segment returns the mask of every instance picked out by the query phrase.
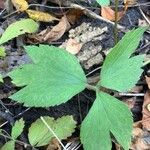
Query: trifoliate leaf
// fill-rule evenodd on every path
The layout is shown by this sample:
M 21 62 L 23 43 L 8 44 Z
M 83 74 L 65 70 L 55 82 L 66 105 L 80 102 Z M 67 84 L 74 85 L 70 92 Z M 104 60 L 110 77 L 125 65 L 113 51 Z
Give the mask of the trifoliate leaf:
M 107 56 L 102 67 L 100 78 L 101 77 L 100 83 L 99 81 L 98 86 L 102 86 L 107 88 L 119 91 L 126 91 L 130 89 L 135 85 L 139 78 L 143 70 L 141 68 L 143 64 L 144 57 L 143 55 L 141 56 L 130 57 L 134 50 L 136 49 L 143 34 L 146 29 L 147 28 L 140 28 L 131 31 L 127 33 L 126 34 L 123 38 L 111 51 Z
M 56 119 L 58 120 L 54 120 L 54 118 L 50 117 L 43 117 L 46 122 L 53 131 L 57 136 L 60 140 L 65 139 L 71 135 L 73 133 L 76 126 L 76 122 L 74 121 L 72 116 L 64 116 L 60 118 Z M 28 135 L 29 141 L 32 146 L 36 146 L 37 147 L 47 145 L 51 141 L 54 136 L 49 130 L 45 124 L 44 124 L 40 118 L 33 123 L 29 129 L 29 133 Z
M 127 106 L 115 98 L 105 93 L 101 92 L 97 93 L 97 97 L 94 103 L 87 116 L 84 120 L 81 126 L 81 141 L 83 144 L 85 150 L 96 150 L 97 148 L 100 150 L 111 150 L 112 145 L 111 144 L 110 133 L 112 133 L 115 138 L 118 142 L 125 150 L 129 150 L 129 145 L 131 141 L 132 121 L 132 117 L 130 112 Z
M 23 132 L 24 125 L 24 123 L 23 119 L 19 119 L 21 120 L 16 121 L 13 127 L 12 128 L 11 136 L 14 140 L 15 139 Z
M 3 82 L 3 78 L 1 74 L 0 75 L 0 82 L 4 83 Z
M 30 18 L 36 21 L 49 22 L 56 20 L 60 20 L 58 19 L 52 15 L 51 14 L 39 11 L 31 10 L 27 9 L 29 10 L 26 11 Z
M 109 6 L 110 4 L 110 0 L 95 0 L 102 6 Z
M 19 21 L 17 21 L 14 23 L 13 23 L 10 25 L 8 27 L 2 35 L 0 39 L 0 45 L 20 35 L 27 33 L 32 33 L 36 32 L 39 26 L 38 23 L 37 23 L 31 19 L 23 19 Z
M 28 9 L 29 6 L 26 0 L 11 0 L 16 9 L 22 12 Z
M 9 74 L 15 84 L 19 86 L 25 86 L 25 87 L 10 97 L 12 99 L 19 102 L 24 103 L 24 105 L 29 106 L 42 107 L 58 105 L 67 101 L 75 95 L 85 89 L 86 83 L 86 78 L 84 73 L 76 57 L 73 55 L 62 49 L 53 46 L 43 45 L 38 46 L 40 47 L 34 46 L 27 46 L 26 48 L 27 52 L 33 61 L 33 64 L 30 64 L 24 65 L 20 68 L 13 71 Z
M 1 149 L 2 150 L 14 150 L 15 148 L 15 142 L 11 140 L 12 141 L 7 141 L 9 142 L 5 143 Z
M 4 47 L 0 47 L 0 58 L 3 57 L 5 57 L 6 56 L 5 49 Z

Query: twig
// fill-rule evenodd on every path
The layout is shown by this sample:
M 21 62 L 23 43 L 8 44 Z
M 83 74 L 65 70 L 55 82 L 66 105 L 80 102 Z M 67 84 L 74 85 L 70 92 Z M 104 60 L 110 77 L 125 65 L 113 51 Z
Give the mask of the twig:
M 33 149 L 32 145 L 25 143 L 19 140 L 14 139 L 10 136 L 4 135 L 5 134 L 0 134 L 2 136 L 8 139 L 12 140 L 17 143 L 24 146 L 26 149 L 27 145 L 28 147 L 32 147 Z M 35 149 L 33 150 L 38 150 L 36 149 Z
M 116 96 L 126 96 L 128 97 L 133 96 L 138 97 L 142 97 L 146 94 L 142 93 L 117 93 Z
M 146 16 L 142 10 L 140 6 L 138 7 L 143 17 L 150 26 L 150 21 Z
M 69 6 L 75 8 L 75 9 L 79 9 L 83 11 L 84 14 L 95 19 L 98 19 L 107 23 L 109 23 L 109 24 L 114 26 L 115 24 L 115 23 L 109 20 L 104 18 L 99 15 L 98 15 L 92 11 L 84 7 L 77 4 L 71 3 L 70 2 Z M 125 32 L 127 31 L 125 27 L 118 24 L 117 28 L 122 31 Z
M 118 27 L 117 29 L 118 23 L 118 8 L 119 0 L 115 0 L 115 20 L 114 33 L 114 40 L 115 46 L 118 42 Z
M 26 112 L 32 108 L 27 108 L 26 110 L 13 117 L 13 119 L 15 119 L 20 116 L 24 114 Z M 8 121 L 4 122 L 4 123 L 0 125 L 0 129 L 1 128 L 8 123 L 10 122 Z
M 40 117 L 42 121 L 49 130 L 55 137 L 63 148 L 65 150 L 67 150 L 61 141 L 55 133 L 50 127 L 47 123 L 43 117 Z
M 93 70 L 87 74 L 86 73 L 86 78 L 88 76 L 101 69 L 103 67 L 97 67 L 97 68 Z
M 14 118 L 8 113 L 0 111 L 0 117 L 4 118 L 5 119 L 9 122 L 10 122 L 11 125 L 15 124 L 14 123 Z

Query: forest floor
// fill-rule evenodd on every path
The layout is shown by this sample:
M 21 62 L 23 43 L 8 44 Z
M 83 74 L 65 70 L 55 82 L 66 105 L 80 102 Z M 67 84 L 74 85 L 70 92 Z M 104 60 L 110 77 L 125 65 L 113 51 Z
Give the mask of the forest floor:
M 19 140 L 25 143 L 28 143 L 27 134 L 28 127 L 37 119 L 41 116 L 50 116 L 56 118 L 66 115 L 73 115 L 79 126 L 89 111 L 90 108 L 95 99 L 95 93 L 89 90 L 85 90 L 64 104 L 58 106 L 45 108 L 34 108 L 24 107 L 23 105 L 13 101 L 7 97 L 21 89 L 13 84 L 7 74 L 12 70 L 23 64 L 31 63 L 30 59 L 23 49 L 23 45 L 46 43 L 47 44 L 65 48 L 67 49 L 68 43 L 71 38 L 76 45 L 75 47 L 74 45 L 73 52 L 78 58 L 87 76 L 90 83 L 95 84 L 99 81 L 99 76 L 102 64 L 110 50 L 114 45 L 114 22 L 100 15 L 102 11 L 100 7 L 93 1 L 72 1 L 70 0 L 68 5 L 64 2 L 60 5 L 57 1 L 45 0 L 40 1 L 36 0 L 30 0 L 31 8 L 46 12 L 53 13 L 56 17 L 61 18 L 64 14 L 68 14 L 72 22 L 68 30 L 64 31 L 61 30 L 56 37 L 50 37 L 54 40 L 41 41 L 36 39 L 35 35 L 29 35 L 27 34 L 14 39 L 5 44 L 4 44 L 6 55 L 4 58 L 0 58 L 0 74 L 2 74 L 4 78 L 4 83 L 0 83 L 0 128 L 9 133 L 11 132 L 11 126 L 17 119 L 24 118 L 26 125 L 25 130 L 20 137 Z M 143 119 L 144 114 L 145 100 L 147 105 L 150 104 L 150 69 L 150 65 L 148 64 L 143 67 L 144 71 L 140 79 L 134 88 L 130 91 L 126 93 L 122 93 L 117 96 L 121 100 L 128 105 L 132 112 L 135 123 L 134 124 L 133 139 L 131 149 L 136 150 L 150 150 L 150 109 L 149 112 L 149 116 Z M 147 0 L 139 0 L 128 7 L 118 22 L 118 37 L 119 41 L 127 31 L 141 26 L 150 25 L 150 2 Z M 27 14 L 23 12 L 15 13 L 15 9 L 11 3 L 7 2 L 7 6 L 3 4 L 4 0 L 0 0 L 0 36 L 10 24 L 22 18 L 27 18 Z M 147 30 L 134 54 L 135 55 L 145 54 L 145 61 L 150 59 L 150 30 Z M 80 146 L 79 137 L 79 128 L 77 128 L 76 132 L 64 142 L 65 144 L 71 142 L 74 147 Z M 54 28 L 58 23 L 58 21 L 54 21 L 48 23 L 40 22 L 40 27 L 38 33 L 47 28 Z M 15 146 L 17 150 L 26 149 L 31 149 L 19 145 Z M 120 1 L 119 6 L 120 11 L 124 9 L 123 3 Z M 0 139 L 0 145 L 4 144 L 6 139 L 2 137 Z M 113 148 L 118 150 L 121 149 L 114 144 Z M 114 3 L 112 2 L 110 7 L 114 9 Z M 82 150 L 82 145 L 77 148 Z M 112 14 L 109 14 L 111 18 L 113 20 Z M 81 9 L 86 8 L 84 11 Z M 145 80 L 147 75 L 147 81 Z M 41 148 L 45 150 L 45 147 Z

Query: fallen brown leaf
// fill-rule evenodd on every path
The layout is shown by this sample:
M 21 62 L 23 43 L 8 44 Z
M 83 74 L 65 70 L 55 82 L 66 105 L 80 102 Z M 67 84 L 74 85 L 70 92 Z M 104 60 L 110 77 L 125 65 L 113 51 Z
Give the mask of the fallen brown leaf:
M 145 130 L 141 131 L 141 135 L 139 137 L 133 138 L 131 147 L 129 148 L 132 150 L 150 150 L 150 140 L 149 142 L 150 133 L 147 131 L 143 131 Z
M 82 48 L 82 44 L 78 42 L 74 39 L 69 39 L 66 43 L 66 50 L 72 54 L 77 54 L 81 49 Z
M 39 41 L 45 42 L 46 41 L 49 43 L 53 41 L 55 41 L 61 38 L 64 34 L 64 33 L 70 29 L 70 25 L 66 17 L 67 16 L 63 16 L 60 20 L 60 22 L 55 26 L 51 29 L 47 28 L 49 29 L 44 30 L 37 35 L 39 39 Z
M 126 105 L 127 103 L 127 106 L 131 109 L 134 107 L 135 103 L 135 97 L 131 97 L 133 98 L 124 99 L 123 101 Z
M 149 90 L 150 88 L 150 77 L 146 76 L 145 75 L 146 82 L 148 86 Z
M 124 0 L 124 4 L 132 6 L 136 4 L 137 2 L 137 0 Z
M 146 138 L 150 136 L 150 133 L 149 132 L 142 129 L 142 122 L 140 121 L 137 122 L 133 124 L 132 138 L 132 142 L 130 148 L 132 150 L 149 150 L 150 148 L 150 146 L 148 142 L 146 142 L 147 139 Z
M 66 16 L 70 24 L 74 24 L 83 14 L 83 11 L 78 9 L 70 9 L 66 14 Z
M 59 20 L 59 19 L 48 13 L 43 12 L 34 10 L 27 9 L 29 10 L 26 10 L 26 12 L 29 16 L 31 19 L 38 21 L 46 22 L 50 22 L 55 20 Z
M 101 7 L 101 15 L 102 17 L 107 19 L 111 21 L 115 21 L 115 11 L 109 7 L 108 6 L 106 7 Z M 122 18 L 126 11 L 126 9 L 125 9 L 122 11 L 118 12 L 118 14 L 117 21 L 118 21 Z
M 61 150 L 61 147 L 57 139 L 55 138 L 53 138 L 50 143 L 46 149 L 47 150 Z
M 150 110 L 149 112 L 148 107 L 150 104 L 150 90 L 148 90 L 145 95 L 144 97 L 144 101 L 143 105 L 142 114 L 143 114 L 142 121 L 143 128 L 148 129 L 146 130 L 150 131 Z

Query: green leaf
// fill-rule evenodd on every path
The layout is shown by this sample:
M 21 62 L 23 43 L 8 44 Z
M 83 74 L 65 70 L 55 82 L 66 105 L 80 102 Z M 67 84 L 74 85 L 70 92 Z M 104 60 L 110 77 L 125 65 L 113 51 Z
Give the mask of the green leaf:
M 125 150 L 129 150 L 129 145 L 131 141 L 132 121 L 132 117 L 130 112 L 127 106 L 115 98 L 105 93 L 101 92 L 97 93 L 97 97 L 94 103 L 87 116 L 84 120 L 81 126 L 81 133 L 80 138 L 81 136 L 81 141 L 83 144 L 85 150 L 95 150 L 99 147 L 99 150 L 111 150 L 112 144 L 111 146 L 110 133 L 112 133 L 115 138 L 119 143 Z
M 4 146 L 0 149 L 3 150 L 14 150 L 15 146 L 15 142 L 11 140 L 12 141 L 9 141 L 3 145 Z
M 40 47 L 34 46 L 27 46 L 26 48 L 27 52 L 33 61 L 33 64 L 29 64 L 25 65 L 20 68 L 13 71 L 9 74 L 15 84 L 19 86 L 25 86 L 25 87 L 10 97 L 10 98 L 19 102 L 24 103 L 25 106 L 29 106 L 42 107 L 58 105 L 67 101 L 73 97 L 75 95 L 85 89 L 86 83 L 86 78 L 84 73 L 76 57 L 73 55 L 62 49 L 53 46 L 43 45 L 38 46 Z
M 24 126 L 24 122 L 23 119 L 19 119 L 21 120 L 16 121 L 13 127 L 12 128 L 11 136 L 13 139 L 17 139 L 17 138 L 23 131 Z
M 0 75 L 0 82 L 4 83 L 3 82 L 3 78 L 1 74 Z
M 141 68 L 143 64 L 144 57 L 143 55 L 141 56 L 130 57 L 134 50 L 136 49 L 143 34 L 146 29 L 147 28 L 140 28 L 131 31 L 127 33 L 126 34 L 123 38 L 111 51 L 107 56 L 102 67 L 101 73 L 100 78 L 101 76 L 101 79 L 98 84 L 98 86 L 102 86 L 107 88 L 119 91 L 126 91 L 130 89 L 135 85 L 138 80 L 140 76 L 143 71 Z
M 0 47 L 0 57 L 5 57 L 6 56 L 5 49 L 4 47 Z
M 58 120 L 54 120 L 54 118 L 50 117 L 43 117 L 46 122 L 49 126 L 54 132 L 60 140 L 65 139 L 71 135 L 73 133 L 76 126 L 76 122 L 74 121 L 72 116 L 64 116 L 60 118 L 56 119 Z M 54 136 L 45 125 L 40 118 L 33 123 L 32 124 L 30 128 L 29 127 L 29 132 L 28 136 L 30 144 L 33 146 L 39 147 L 42 146 L 49 144 L 49 143 Z
M 27 33 L 33 33 L 37 31 L 39 26 L 38 23 L 37 23 L 31 19 L 23 19 L 19 21 L 17 21 L 14 23 L 13 23 L 10 25 L 8 27 L 3 34 L 0 39 L 0 45 L 20 35 Z
M 110 4 L 110 0 L 95 0 L 102 6 L 109 6 Z

